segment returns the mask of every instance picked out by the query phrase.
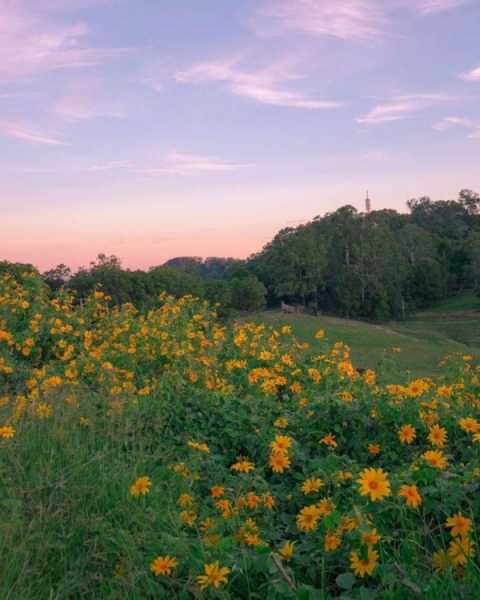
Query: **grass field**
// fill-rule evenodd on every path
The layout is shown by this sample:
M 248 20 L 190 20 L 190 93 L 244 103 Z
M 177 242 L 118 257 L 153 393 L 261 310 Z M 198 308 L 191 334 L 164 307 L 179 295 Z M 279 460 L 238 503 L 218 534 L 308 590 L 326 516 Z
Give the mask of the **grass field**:
M 442 358 L 453 353 L 471 354 L 476 358 L 480 358 L 480 300 L 472 295 L 462 295 L 447 301 L 427 311 L 420 312 L 406 322 L 391 322 L 379 325 L 358 321 L 325 316 L 295 315 L 287 315 L 277 311 L 264 311 L 257 319 L 272 325 L 288 323 L 292 326 L 296 335 L 303 341 L 307 341 L 314 347 L 319 344 L 313 336 L 318 329 L 324 329 L 330 342 L 342 341 L 351 346 L 353 361 L 357 366 L 373 368 L 377 366 L 393 347 L 402 349 L 399 353 L 394 355 L 395 371 L 403 375 L 408 369 L 415 376 L 437 375 L 441 370 L 438 365 Z

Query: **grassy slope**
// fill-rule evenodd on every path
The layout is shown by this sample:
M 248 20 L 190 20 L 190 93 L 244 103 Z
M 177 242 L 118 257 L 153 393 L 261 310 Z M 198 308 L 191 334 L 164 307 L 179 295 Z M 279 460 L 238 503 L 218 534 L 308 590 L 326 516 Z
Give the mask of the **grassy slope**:
M 286 315 L 276 311 L 265 311 L 258 318 L 270 324 L 290 323 L 300 339 L 311 343 L 313 347 L 318 344 L 314 338 L 314 333 L 319 329 L 324 329 L 330 342 L 342 341 L 351 346 L 354 365 L 365 367 L 375 367 L 384 354 L 385 349 L 400 347 L 402 351 L 394 357 L 399 371 L 411 370 L 414 375 L 434 375 L 439 372 L 438 363 L 444 356 L 454 353 L 471 354 L 480 360 L 480 300 L 472 296 L 459 296 L 428 311 L 418 313 L 415 317 L 404 323 L 394 322 L 378 325 L 357 321 L 324 316 L 317 317 L 306 315 Z

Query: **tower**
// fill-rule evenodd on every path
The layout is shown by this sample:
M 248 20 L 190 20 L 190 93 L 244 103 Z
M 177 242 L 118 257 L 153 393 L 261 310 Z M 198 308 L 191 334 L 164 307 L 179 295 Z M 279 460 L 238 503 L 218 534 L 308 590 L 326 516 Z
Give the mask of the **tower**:
M 371 209 L 371 201 L 369 197 L 368 190 L 367 190 L 365 202 L 365 207 L 366 213 L 370 213 Z

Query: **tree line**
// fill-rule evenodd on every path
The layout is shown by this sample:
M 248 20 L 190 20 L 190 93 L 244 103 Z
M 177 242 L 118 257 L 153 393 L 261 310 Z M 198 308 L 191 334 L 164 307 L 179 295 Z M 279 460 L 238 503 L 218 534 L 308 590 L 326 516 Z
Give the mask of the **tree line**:
M 462 190 L 457 200 L 433 201 L 427 196 L 407 202 L 409 212 L 404 214 L 393 210 L 380 210 L 361 214 L 353 207 L 348 205 L 299 227 L 283 229 L 256 255 L 249 260 L 250 267 L 267 288 L 269 303 L 276 303 L 279 298 L 311 307 L 313 311 L 324 310 L 341 316 L 374 319 L 400 318 L 418 308 L 424 308 L 466 289 L 480 293 L 480 196 L 470 190 Z
M 480 295 L 480 196 L 470 190 L 462 190 L 456 200 L 433 201 L 426 196 L 407 202 L 409 213 L 401 213 L 391 209 L 360 213 L 350 204 L 300 226 L 284 228 L 259 252 L 244 260 L 216 257 L 177 257 L 145 271 L 124 269 L 118 257 L 100 254 L 95 261 L 73 273 L 67 266 L 62 264 L 42 274 L 44 282 L 54 291 L 62 287 L 74 291 L 79 301 L 100 285 L 115 303 L 130 302 L 143 310 L 155 306 L 162 290 L 177 296 L 191 294 L 202 297 L 217 305 L 221 314 L 228 316 L 233 311 L 255 311 L 285 302 L 315 313 L 324 312 L 341 316 L 377 320 L 404 318 L 416 309 L 428 307 L 445 298 L 466 290 L 472 290 Z M 0 263 L 0 271 L 19 272 L 29 266 L 4 262 Z

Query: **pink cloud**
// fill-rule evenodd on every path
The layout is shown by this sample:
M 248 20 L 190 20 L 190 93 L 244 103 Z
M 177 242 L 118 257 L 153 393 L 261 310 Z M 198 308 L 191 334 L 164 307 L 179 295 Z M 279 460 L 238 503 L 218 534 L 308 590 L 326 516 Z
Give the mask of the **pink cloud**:
M 466 129 L 468 132 L 468 138 L 472 139 L 476 139 L 480 137 L 480 122 L 476 122 L 466 118 L 462 117 L 452 116 L 454 117 L 446 117 L 441 120 L 433 125 L 434 129 L 441 132 L 446 131 L 452 128 L 458 127 Z
M 375 106 L 364 116 L 357 118 L 358 123 L 366 125 L 374 125 L 387 122 L 402 120 L 413 116 L 417 113 L 433 106 L 454 100 L 455 98 L 444 94 L 432 93 L 421 93 L 419 94 L 406 94 L 393 96 L 384 102 Z
M 279 0 L 266 0 L 254 14 L 253 27 L 260 34 L 272 34 L 293 31 L 316 35 L 328 36 L 346 40 L 367 41 L 385 34 L 392 24 L 394 11 L 402 9 L 423 15 L 428 15 L 459 7 L 469 0 Z
M 301 78 L 298 74 L 292 74 L 292 70 L 287 63 L 277 63 L 265 69 L 254 71 L 246 71 L 238 67 L 238 58 L 228 61 L 215 61 L 196 64 L 185 70 L 176 72 L 175 77 L 177 82 L 187 84 L 197 84 L 217 82 L 223 84 L 234 94 L 252 99 L 264 104 L 303 109 L 325 109 L 338 108 L 344 106 L 344 102 L 340 101 L 311 98 L 300 91 L 283 89 L 282 87 L 285 83 Z
M 324 0 L 320 3 L 316 0 L 268 0 L 262 8 L 257 12 L 257 18 L 262 19 L 265 26 L 265 19 L 270 20 L 270 26 L 278 27 L 282 30 L 294 30 L 317 35 L 324 35 L 336 37 L 343 39 L 364 39 L 375 36 L 381 32 L 385 23 L 385 18 L 382 8 L 373 0 Z
M 46 24 L 43 20 L 33 16 L 32 12 L 24 3 L 14 2 L 0 5 L 0 75 L 4 81 L 13 80 L 28 76 L 36 75 L 52 70 L 95 66 L 111 58 L 124 54 L 126 49 L 97 48 L 87 45 L 85 41 L 89 34 L 89 28 L 83 23 L 72 23 L 54 26 Z
M 461 78 L 467 81 L 478 82 L 476 81 L 480 82 L 480 67 L 478 67 L 460 75 Z
M 46 135 L 37 131 L 34 131 L 21 124 L 10 122 L 0 122 L 0 134 L 22 140 L 30 143 L 57 146 L 66 145 L 66 143 L 60 139 Z
M 466 3 L 466 0 L 412 0 L 412 4 L 421 14 L 426 15 L 453 9 L 457 8 Z
M 252 165 L 243 164 L 231 162 L 215 156 L 200 155 L 196 155 L 185 153 L 172 152 L 166 156 L 159 166 L 149 167 L 141 167 L 130 169 L 135 173 L 148 176 L 167 175 L 180 175 L 182 176 L 205 172 L 222 172 L 235 171 Z

